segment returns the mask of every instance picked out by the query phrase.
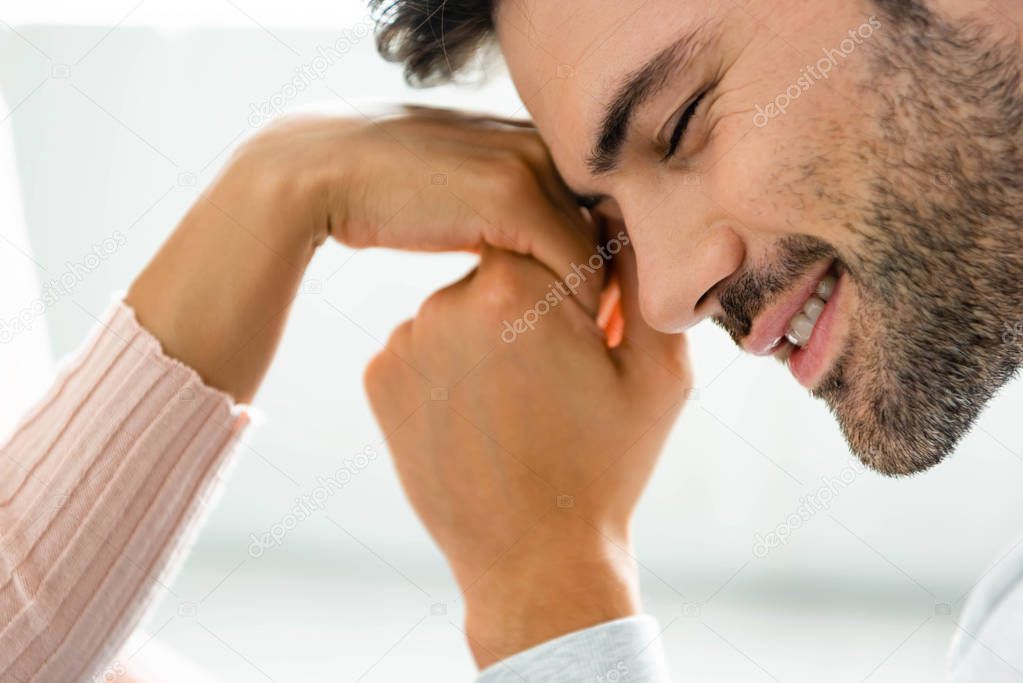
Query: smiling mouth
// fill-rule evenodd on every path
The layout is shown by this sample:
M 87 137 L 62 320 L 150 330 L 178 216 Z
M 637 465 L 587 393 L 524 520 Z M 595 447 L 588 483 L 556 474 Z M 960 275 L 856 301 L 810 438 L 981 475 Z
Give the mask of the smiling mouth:
M 813 389 L 825 376 L 846 344 L 845 338 L 847 331 L 844 319 L 848 305 L 843 294 L 847 273 L 841 262 L 833 256 L 819 260 L 805 269 L 804 274 L 793 278 L 781 295 L 773 297 L 773 301 L 758 312 L 745 336 L 737 340 L 744 350 L 756 355 L 773 356 L 787 365 L 796 380 L 806 388 Z
M 801 309 L 791 317 L 786 334 L 773 350 L 772 355 L 787 365 L 794 378 L 803 386 L 812 390 L 827 376 L 846 344 L 847 331 L 838 310 L 848 307 L 842 295 L 847 278 L 837 263 L 833 263 L 816 284 L 805 300 Z
M 800 311 L 791 318 L 785 338 L 794 347 L 803 348 L 809 343 L 817 323 L 828 302 L 834 293 L 838 275 L 833 266 L 817 285 L 813 293 L 808 297 Z

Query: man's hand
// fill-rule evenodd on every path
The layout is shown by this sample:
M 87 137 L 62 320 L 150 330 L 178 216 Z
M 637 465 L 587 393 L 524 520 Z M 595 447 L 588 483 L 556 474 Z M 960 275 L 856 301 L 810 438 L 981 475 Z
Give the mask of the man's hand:
M 540 305 L 555 279 L 553 272 L 531 258 L 486 248 L 478 270 L 427 300 L 415 319 L 400 326 L 366 372 L 366 385 L 373 408 L 389 442 L 400 478 L 414 508 L 446 556 L 466 599 L 469 642 L 480 667 L 559 635 L 634 613 L 639 609 L 637 573 L 630 546 L 629 520 L 691 382 L 683 337 L 658 334 L 643 323 L 638 306 L 634 256 L 627 250 L 618 258 L 626 336 L 620 346 L 609 351 L 597 323 L 572 298 L 550 308 Z M 545 311 L 534 327 L 511 341 L 501 333 L 529 310 Z

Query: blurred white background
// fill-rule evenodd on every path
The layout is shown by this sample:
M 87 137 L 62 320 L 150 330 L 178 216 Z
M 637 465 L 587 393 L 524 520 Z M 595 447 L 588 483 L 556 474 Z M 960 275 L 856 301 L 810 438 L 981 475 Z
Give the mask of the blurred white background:
M 678 681 L 937 681 L 964 597 L 984 571 L 1023 535 L 1023 432 L 1019 425 L 1023 383 L 1008 386 L 950 462 L 923 476 L 894 481 L 849 469 L 848 454 L 829 414 L 773 362 L 741 356 L 724 334 L 706 324 L 691 333 L 698 389 L 675 431 L 637 516 L 636 537 L 648 608 L 661 619 L 668 655 Z M 125 241 L 45 312 L 45 323 L 24 336 L 58 358 L 78 346 L 117 290 L 124 289 L 240 141 L 262 123 L 258 105 L 277 100 L 288 110 L 322 102 L 358 116 L 368 99 L 409 100 L 524 115 L 513 89 L 502 77 L 485 87 L 412 91 L 402 83 L 400 69 L 377 58 L 365 10 L 358 0 L 108 0 L 88 2 L 6 2 L 0 10 L 0 84 L 12 114 L 0 122 L 0 138 L 13 136 L 27 236 L 0 224 L 0 251 L 34 269 L 41 286 L 72 269 L 104 239 L 120 233 Z M 251 535 L 265 533 L 324 478 L 368 445 L 384 450 L 361 389 L 361 370 L 395 325 L 413 314 L 422 298 L 471 267 L 471 258 L 352 251 L 331 244 L 315 258 L 276 362 L 255 403 L 265 420 L 247 434 L 220 501 L 176 580 L 164 588 L 141 639 L 122 655 L 125 662 L 165 643 L 225 681 L 328 681 L 469 680 L 474 670 L 460 630 L 461 605 L 441 558 L 406 504 L 387 458 L 379 458 L 329 499 L 325 510 L 302 522 L 259 558 L 250 555 Z M 756 539 L 775 530 L 833 478 L 843 477 L 828 507 L 793 525 L 787 543 L 766 553 L 755 551 Z M 327 48 L 340 44 L 351 46 L 300 93 L 286 87 Z M 36 293 L 7 291 L 4 297 L 30 305 Z M 3 389 L 27 400 L 33 390 L 27 384 Z

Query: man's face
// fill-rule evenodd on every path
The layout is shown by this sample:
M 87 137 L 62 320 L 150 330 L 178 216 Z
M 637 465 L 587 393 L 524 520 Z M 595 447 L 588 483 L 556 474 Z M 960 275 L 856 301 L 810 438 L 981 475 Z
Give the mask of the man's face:
M 809 3 L 792 0 L 701 1 L 501 0 L 496 17 L 498 40 L 516 85 L 567 184 L 608 218 L 625 222 L 637 255 L 644 315 L 651 325 L 665 332 L 681 331 L 707 317 L 714 319 L 747 351 L 784 358 L 797 380 L 831 405 L 853 451 L 868 465 L 892 475 L 928 468 L 950 452 L 993 393 L 1023 364 L 1023 344 L 1007 333 L 1023 316 L 1023 97 L 1020 91 L 1019 35 L 961 26 L 960 18 L 938 17 L 914 1 L 868 0 Z

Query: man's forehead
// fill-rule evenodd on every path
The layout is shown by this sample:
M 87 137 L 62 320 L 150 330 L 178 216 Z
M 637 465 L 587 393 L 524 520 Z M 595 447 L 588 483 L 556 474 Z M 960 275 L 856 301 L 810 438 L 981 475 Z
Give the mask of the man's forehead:
M 585 161 L 591 150 L 596 126 L 621 80 L 640 67 L 664 46 L 670 44 L 698 20 L 676 0 L 648 0 L 644 2 L 625 2 L 611 0 L 503 0 L 498 5 L 496 24 L 501 49 L 520 96 L 547 142 L 562 173 L 580 177 L 586 172 Z

